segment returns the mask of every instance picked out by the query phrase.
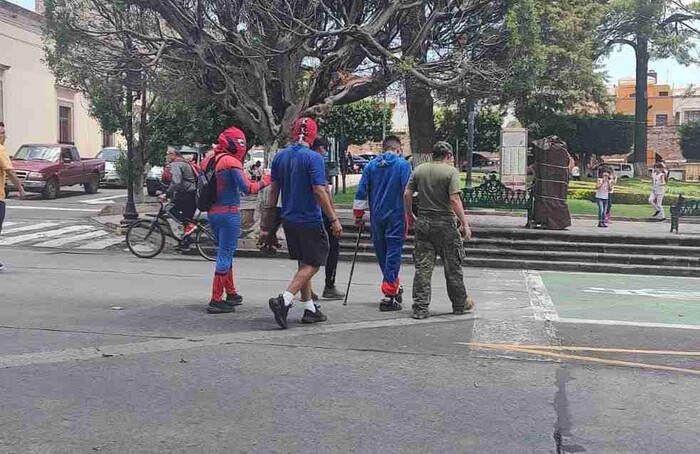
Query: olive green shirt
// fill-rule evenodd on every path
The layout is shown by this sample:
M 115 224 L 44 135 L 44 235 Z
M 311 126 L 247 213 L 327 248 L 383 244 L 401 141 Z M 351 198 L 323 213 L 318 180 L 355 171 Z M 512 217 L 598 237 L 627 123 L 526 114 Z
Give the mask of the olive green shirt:
M 429 162 L 420 165 L 415 169 L 411 178 L 408 184 L 408 188 L 413 192 L 418 192 L 418 201 L 419 213 L 444 214 L 454 214 L 450 202 L 450 195 L 461 193 L 459 172 L 456 168 L 449 164 L 444 162 Z

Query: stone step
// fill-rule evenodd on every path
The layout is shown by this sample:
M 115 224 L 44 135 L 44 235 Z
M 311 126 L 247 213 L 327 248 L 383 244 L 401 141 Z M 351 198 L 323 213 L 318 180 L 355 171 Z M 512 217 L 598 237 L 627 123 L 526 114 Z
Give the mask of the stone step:
M 463 244 L 468 251 L 491 250 L 549 251 L 566 252 L 575 252 L 593 254 L 613 254 L 635 256 L 662 256 L 694 258 L 700 256 L 700 247 L 680 246 L 673 246 L 650 244 L 610 244 L 552 241 L 517 240 L 494 238 L 475 238 Z M 341 248 L 354 250 L 356 242 L 346 235 L 341 242 Z M 374 249 L 371 242 L 368 238 L 360 242 L 360 249 L 369 251 Z M 413 238 L 404 245 L 404 252 L 410 254 L 413 250 Z
M 464 264 L 465 267 L 541 270 L 580 272 L 626 274 L 681 276 L 688 277 L 700 277 L 700 267 L 690 267 L 618 263 L 585 262 L 579 261 L 565 261 L 539 260 L 518 258 L 484 257 L 476 257 L 468 254 Z M 262 253 L 258 250 L 248 249 L 238 249 L 237 256 L 245 257 L 288 257 L 285 250 L 272 255 Z M 356 259 L 361 262 L 377 262 L 373 252 L 359 252 Z M 340 254 L 340 261 L 351 261 L 353 257 L 353 252 L 344 250 Z M 412 257 L 408 255 L 403 255 L 403 263 L 412 263 Z
M 470 242 L 466 246 L 468 257 L 532 260 L 538 260 L 560 262 L 603 263 L 632 264 L 655 266 L 684 267 L 700 268 L 700 255 L 688 255 L 647 254 L 627 253 L 593 252 L 587 251 L 581 252 L 574 250 L 555 251 L 542 249 L 521 250 L 506 248 L 492 248 L 474 247 L 474 243 Z M 369 243 L 361 243 L 358 250 L 363 253 L 374 254 L 374 247 Z M 356 245 L 344 242 L 341 245 L 341 251 L 352 253 Z M 414 249 L 413 245 L 405 245 L 403 252 L 404 257 L 411 257 Z

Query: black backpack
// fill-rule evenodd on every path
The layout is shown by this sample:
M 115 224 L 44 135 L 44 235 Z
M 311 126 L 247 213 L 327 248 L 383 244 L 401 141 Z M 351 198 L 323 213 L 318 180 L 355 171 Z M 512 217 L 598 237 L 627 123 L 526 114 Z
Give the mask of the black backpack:
M 210 160 L 205 170 L 199 174 L 198 178 L 196 194 L 196 205 L 200 212 L 205 212 L 209 211 L 216 201 L 217 197 L 217 188 L 216 167 L 223 154 Z

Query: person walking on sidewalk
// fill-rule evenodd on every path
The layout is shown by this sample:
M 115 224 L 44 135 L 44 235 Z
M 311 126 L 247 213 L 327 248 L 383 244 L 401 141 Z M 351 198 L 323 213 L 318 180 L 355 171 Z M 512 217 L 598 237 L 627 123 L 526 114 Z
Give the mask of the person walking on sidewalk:
M 333 236 L 340 237 L 342 233 L 342 227 L 331 202 L 325 177 L 325 165 L 323 157 L 309 148 L 317 136 L 317 125 L 313 119 L 303 116 L 295 122 L 293 130 L 293 144 L 277 153 L 272 164 L 272 182 L 267 206 L 262 214 L 261 231 L 261 241 L 266 244 L 268 234 L 267 227 L 274 224 L 275 211 L 271 208 L 276 206 L 281 190 L 282 198 L 282 220 L 290 258 L 298 262 L 298 268 L 293 279 L 282 295 L 269 299 L 269 306 L 278 325 L 286 330 L 288 313 L 295 300 L 295 295 L 301 293 L 301 304 L 304 309 L 302 323 L 315 323 L 327 321 L 327 317 L 316 307 L 312 298 L 311 280 L 327 261 L 329 250 L 329 239 L 323 224 L 322 209 L 330 221 Z
M 211 301 L 207 307 L 207 312 L 215 314 L 235 312 L 235 306 L 242 304 L 243 297 L 235 289 L 232 264 L 241 230 L 241 219 L 240 214 L 241 194 L 255 194 L 270 183 L 269 176 L 263 177 L 262 182 L 255 182 L 250 180 L 244 170 L 242 163 L 247 152 L 247 142 L 243 131 L 235 127 L 229 127 L 220 134 L 214 154 L 206 158 L 202 164 L 202 169 L 208 169 L 212 159 L 216 177 L 216 201 L 208 212 L 208 217 L 218 244 L 216 267 L 212 285 Z M 223 300 L 224 290 L 228 296 Z
M 454 314 L 460 315 L 472 309 L 474 305 L 472 298 L 468 296 L 464 282 L 462 266 L 466 256 L 462 239 L 471 239 L 471 230 L 462 204 L 459 173 L 453 165 L 453 148 L 448 142 L 437 142 L 432 148 L 432 162 L 421 164 L 415 170 L 404 193 L 405 206 L 409 217 L 409 223 L 414 226 L 415 236 L 414 262 L 415 272 L 413 287 L 413 318 L 424 319 L 429 317 L 429 305 L 431 301 L 431 281 L 437 255 L 443 262 L 448 294 Z M 412 195 L 418 192 L 418 213 L 417 218 L 412 211 Z
M 4 122 L 0 122 L 0 233 L 2 232 L 2 228 L 6 213 L 6 205 L 5 201 L 6 195 L 5 191 L 6 183 L 6 178 L 9 177 L 19 194 L 20 198 L 24 198 L 26 194 L 21 182 L 15 173 L 10 159 L 4 146 L 6 138 L 6 131 Z M 3 270 L 3 264 L 0 262 L 0 270 Z
M 331 221 L 325 213 L 322 213 L 324 225 L 329 241 L 329 251 L 327 260 L 325 266 L 325 285 L 322 295 L 323 299 L 336 300 L 344 299 L 345 294 L 339 291 L 335 286 L 337 267 L 338 266 L 340 245 L 339 238 L 333 234 Z M 313 142 L 312 149 L 320 155 L 325 158 L 329 145 L 327 138 L 319 137 Z M 329 196 L 332 204 L 332 198 L 330 190 L 331 183 L 327 174 L 325 177 Z M 312 294 L 314 302 L 319 298 Z
M 662 221 L 666 219 L 663 204 L 663 200 L 665 195 L 667 183 L 667 174 L 665 167 L 662 163 L 655 163 L 652 175 L 652 191 L 649 198 L 649 202 L 656 210 L 652 217 Z
M 354 206 L 355 225 L 361 228 L 364 224 L 365 210 L 370 209 L 370 230 L 376 255 L 383 277 L 380 289 L 384 295 L 379 307 L 380 311 L 396 311 L 402 309 L 402 297 L 403 289 L 400 284 L 399 274 L 406 231 L 406 213 L 404 207 L 403 194 L 411 175 L 411 165 L 400 156 L 401 144 L 399 137 L 391 135 L 386 137 L 383 143 L 383 153 L 367 164 L 363 172 L 355 197 Z

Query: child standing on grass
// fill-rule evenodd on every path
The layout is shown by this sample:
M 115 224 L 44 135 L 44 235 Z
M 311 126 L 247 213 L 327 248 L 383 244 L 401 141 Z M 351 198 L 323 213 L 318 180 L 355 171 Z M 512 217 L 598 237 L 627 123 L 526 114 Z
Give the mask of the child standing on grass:
M 599 177 L 596 184 L 596 197 L 598 204 L 598 221 L 599 219 L 598 228 L 607 228 L 606 219 L 606 213 L 608 213 L 609 200 L 611 188 L 611 178 L 610 173 L 606 168 L 602 168 L 599 173 Z

